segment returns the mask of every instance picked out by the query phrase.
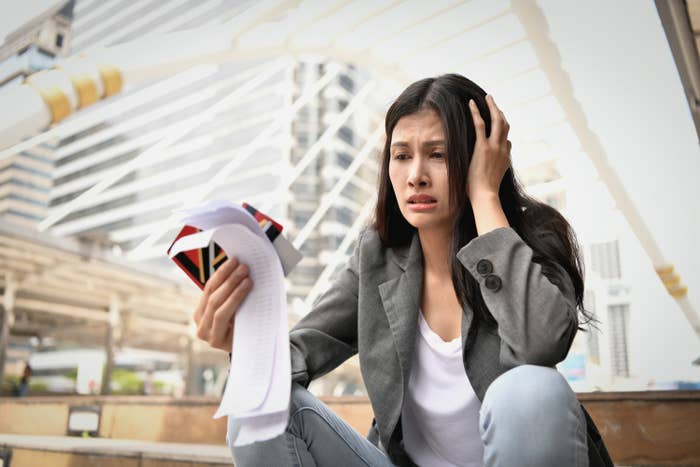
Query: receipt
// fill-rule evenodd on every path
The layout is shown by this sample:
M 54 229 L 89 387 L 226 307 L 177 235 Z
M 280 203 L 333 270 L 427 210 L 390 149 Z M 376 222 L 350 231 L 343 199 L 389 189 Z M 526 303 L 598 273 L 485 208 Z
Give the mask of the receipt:
M 235 317 L 231 366 L 223 397 L 214 417 L 230 416 L 228 438 L 237 446 L 272 438 L 284 432 L 288 421 L 288 411 L 291 386 L 291 376 L 286 299 L 283 269 L 275 249 L 254 219 L 241 208 L 241 216 L 229 216 L 219 217 L 210 210 L 198 218 L 196 212 L 189 212 L 187 223 L 206 230 L 180 238 L 173 244 L 169 253 L 171 257 L 183 251 L 203 247 L 214 241 L 225 251 L 228 257 L 234 257 L 249 266 L 249 275 L 254 285 L 237 311 Z

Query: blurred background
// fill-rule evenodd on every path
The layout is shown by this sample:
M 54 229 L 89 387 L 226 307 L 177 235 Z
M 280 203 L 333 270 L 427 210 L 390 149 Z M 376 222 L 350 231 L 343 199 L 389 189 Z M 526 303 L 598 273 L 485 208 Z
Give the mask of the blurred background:
M 383 118 L 389 104 L 410 81 L 447 72 L 462 73 L 494 96 L 512 124 L 513 167 L 529 193 L 560 210 L 574 226 L 585 259 L 586 305 L 600 321 L 599 330 L 579 334 L 561 370 L 577 391 L 699 388 L 700 384 L 697 297 L 700 263 L 693 247 L 699 237 L 697 120 L 698 62 L 693 30 L 696 1 L 685 4 L 686 23 L 678 23 L 669 5 L 650 2 L 587 2 L 586 6 L 556 1 L 317 2 L 127 1 L 47 1 L 3 2 L 3 45 L 0 51 L 0 289 L 4 298 L 0 360 L 3 394 L 15 390 L 28 361 L 32 372 L 29 394 L 67 393 L 221 394 L 227 366 L 226 355 L 199 342 L 190 323 L 199 291 L 165 254 L 180 227 L 171 211 L 215 198 L 249 203 L 278 220 L 305 257 L 287 279 L 290 326 L 298 320 L 351 252 L 359 227 L 368 222 L 374 200 Z M 364 394 L 355 358 L 311 388 L 318 394 Z
M 220 396 L 227 375 L 228 356 L 197 340 L 191 318 L 200 291 L 165 254 L 181 226 L 171 211 L 216 199 L 249 203 L 282 223 L 286 236 L 305 256 L 286 280 L 290 327 L 301 318 L 349 256 L 360 228 L 369 221 L 374 207 L 384 113 L 400 91 L 416 79 L 452 72 L 463 74 L 493 95 L 511 124 L 512 163 L 527 192 L 560 210 L 575 229 L 585 262 L 586 306 L 601 324 L 579 334 L 560 370 L 577 393 L 692 390 L 700 388 L 700 255 L 694 250 L 700 234 L 699 130 L 700 67 L 696 42 L 700 24 L 700 2 L 694 1 L 414 0 L 330 1 L 114 0 L 2 1 L 0 20 L 0 331 L 1 396 L 93 395 Z M 355 357 L 310 387 L 319 396 L 366 395 Z

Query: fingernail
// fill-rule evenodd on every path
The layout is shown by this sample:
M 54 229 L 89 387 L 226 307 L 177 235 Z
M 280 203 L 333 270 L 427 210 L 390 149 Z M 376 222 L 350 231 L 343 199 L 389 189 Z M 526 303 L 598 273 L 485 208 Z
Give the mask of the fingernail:
M 469 106 L 472 106 L 473 102 L 473 99 L 470 99 L 468 103 Z

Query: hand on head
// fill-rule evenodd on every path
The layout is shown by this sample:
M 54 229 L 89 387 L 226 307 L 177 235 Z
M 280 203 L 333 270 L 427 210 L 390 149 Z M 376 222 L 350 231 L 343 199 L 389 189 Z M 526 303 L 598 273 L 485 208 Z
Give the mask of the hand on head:
M 469 199 L 473 201 L 480 196 L 498 195 L 500 185 L 504 175 L 510 165 L 510 157 L 511 143 L 507 138 L 510 127 L 503 113 L 497 106 L 492 96 L 487 95 L 485 100 L 489 108 L 491 119 L 491 132 L 487 139 L 485 132 L 486 126 L 477 105 L 474 100 L 469 100 L 469 107 L 473 119 L 476 132 L 476 141 L 467 176 L 467 188 Z

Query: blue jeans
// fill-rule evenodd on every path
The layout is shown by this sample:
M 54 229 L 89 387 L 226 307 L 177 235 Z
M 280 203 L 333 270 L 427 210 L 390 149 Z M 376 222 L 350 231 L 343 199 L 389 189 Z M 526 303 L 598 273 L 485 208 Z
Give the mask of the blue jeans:
M 494 380 L 486 392 L 480 411 L 479 424 L 484 450 L 484 464 L 489 467 L 498 466 L 555 466 L 588 467 L 588 460 L 585 416 L 575 395 L 562 375 L 552 368 L 530 365 L 523 365 L 509 370 Z M 336 415 L 324 404 L 300 385 L 293 383 L 290 404 L 290 417 L 287 431 L 274 439 L 237 447 L 229 444 L 236 467 L 261 466 L 345 466 L 394 466 L 385 454 Z

